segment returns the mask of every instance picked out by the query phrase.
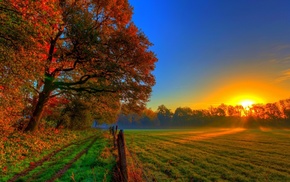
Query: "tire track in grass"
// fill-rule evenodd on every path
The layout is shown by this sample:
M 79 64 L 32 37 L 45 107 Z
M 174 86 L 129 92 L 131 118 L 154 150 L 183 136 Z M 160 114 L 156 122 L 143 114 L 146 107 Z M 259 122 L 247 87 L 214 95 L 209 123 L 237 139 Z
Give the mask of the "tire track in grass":
M 79 145 L 74 145 L 69 148 L 66 149 L 68 150 L 62 150 L 59 154 L 59 155 L 53 157 L 48 161 L 46 161 L 43 165 L 38 167 L 39 168 L 40 168 L 38 172 L 36 168 L 35 171 L 30 171 L 32 172 L 36 172 L 30 176 L 30 174 L 27 175 L 28 179 L 25 181 L 29 182 L 39 178 L 45 173 L 52 173 L 51 177 L 56 170 L 53 169 L 55 169 L 62 168 L 63 164 L 61 163 L 59 164 L 58 162 L 63 162 L 68 158 L 74 157 L 77 154 L 74 154 L 74 152 L 86 147 L 87 143 L 91 141 L 89 140 L 87 140 L 83 142 L 78 144 Z
M 46 182 L 53 182 L 58 178 L 59 178 L 71 167 L 73 163 L 77 161 L 81 156 L 88 152 L 88 151 L 96 141 L 99 137 L 95 137 L 87 147 L 80 152 L 61 169 L 49 180 Z
M 21 172 L 15 175 L 9 180 L 6 182 L 14 182 L 18 180 L 20 178 L 25 176 L 36 168 L 42 166 L 45 162 L 50 160 L 51 158 L 55 156 L 62 151 L 63 151 L 68 148 L 74 145 L 81 145 L 85 143 L 92 138 L 96 136 L 94 135 L 92 136 L 91 136 L 81 140 L 68 144 L 57 150 L 56 150 L 45 156 L 41 159 L 29 166 L 28 168 Z

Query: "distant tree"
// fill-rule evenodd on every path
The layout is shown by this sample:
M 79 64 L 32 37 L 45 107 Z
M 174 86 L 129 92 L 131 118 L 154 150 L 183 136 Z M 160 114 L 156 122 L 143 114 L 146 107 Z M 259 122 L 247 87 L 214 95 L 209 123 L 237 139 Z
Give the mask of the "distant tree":
M 153 109 L 148 108 L 150 109 L 146 108 L 143 110 L 143 116 L 147 117 L 151 120 L 153 120 L 157 119 L 157 113 L 153 111 L 151 110 Z
M 157 112 L 157 116 L 159 120 L 161 125 L 168 125 L 166 126 L 170 125 L 170 124 L 172 120 L 172 115 L 173 115 L 171 111 L 164 105 L 160 105 L 159 107 L 158 105 Z
M 182 126 L 190 125 L 190 123 L 188 122 L 192 121 L 193 117 L 192 118 L 193 113 L 191 109 L 188 107 L 178 107 L 175 111 L 173 117 L 173 119 L 174 123 L 178 123 L 178 125 L 184 125 Z
M 290 121 L 290 99 L 287 99 L 279 101 L 279 106 L 280 104 L 281 110 L 280 108 L 283 117 L 289 119 Z
M 229 116 L 237 116 L 237 114 L 235 110 L 234 106 L 230 105 L 227 107 L 228 115 Z
M 192 110 L 192 115 L 196 118 L 201 118 L 207 116 L 206 111 L 207 110 Z
M 220 116 L 227 116 L 228 114 L 228 106 L 224 104 L 222 104 L 218 106 L 217 111 L 217 115 Z
M 265 117 L 271 119 L 276 119 L 280 118 L 281 114 L 278 107 L 276 103 L 269 103 L 265 105 Z
M 235 115 L 241 117 L 244 111 L 244 109 L 242 105 L 237 105 L 233 108 L 235 109 L 234 113 L 235 111 Z
M 251 110 L 252 116 L 262 119 L 265 119 L 266 118 L 265 111 L 265 106 L 261 104 L 254 104 L 253 106 L 252 104 Z
M 209 109 L 209 113 L 210 111 L 211 116 L 226 116 L 226 111 L 223 109 L 225 109 L 225 105 L 223 104 L 217 107 L 213 107 L 212 105 Z
M 143 113 L 141 118 L 140 119 L 141 126 L 144 128 L 155 128 L 160 126 L 160 123 L 157 116 L 157 113 L 153 111 L 150 109 L 147 108 L 143 110 Z

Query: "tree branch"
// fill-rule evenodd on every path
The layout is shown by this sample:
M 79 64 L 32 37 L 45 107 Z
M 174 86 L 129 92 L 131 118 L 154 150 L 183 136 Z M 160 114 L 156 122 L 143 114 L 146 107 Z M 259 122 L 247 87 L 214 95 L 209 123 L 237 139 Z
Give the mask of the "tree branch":
M 39 94 L 40 93 L 37 89 L 30 85 L 28 86 L 33 89 L 33 90 Z
M 114 93 L 118 92 L 116 90 L 106 89 L 98 89 L 90 87 L 82 87 L 78 88 L 72 87 L 57 87 L 62 90 L 62 89 L 66 90 L 70 90 L 78 92 L 86 92 L 90 94 L 104 92 L 110 93 Z
M 50 95 L 49 98 L 52 98 L 59 95 L 63 94 L 65 91 L 61 91 L 63 92 L 59 92 L 55 94 Z
M 74 63 L 73 67 L 69 68 L 58 68 L 54 70 L 51 74 L 54 75 L 56 74 L 56 72 L 64 71 L 65 72 L 71 71 L 75 69 L 78 62 L 79 63 L 81 62 L 78 60 L 77 59 Z
M 80 85 L 85 83 L 91 78 L 95 78 L 98 76 L 94 75 L 83 75 L 78 81 L 74 82 L 67 83 L 65 82 L 54 82 L 53 84 L 55 88 L 60 88 L 60 89 L 65 87 L 70 88 L 72 87 L 70 86 Z

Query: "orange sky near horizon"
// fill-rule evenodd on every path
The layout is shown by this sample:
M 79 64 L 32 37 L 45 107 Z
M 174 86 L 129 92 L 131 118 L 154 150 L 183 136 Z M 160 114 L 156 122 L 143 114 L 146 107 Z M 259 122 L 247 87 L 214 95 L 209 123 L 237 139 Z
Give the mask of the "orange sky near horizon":
M 172 94 L 172 95 L 164 93 L 164 97 L 162 101 L 154 100 L 147 105 L 154 110 L 162 103 L 173 111 L 178 107 L 189 107 L 193 109 L 207 109 L 211 106 L 215 107 L 223 103 L 227 105 L 240 105 L 242 101 L 249 100 L 256 104 L 263 104 L 276 102 L 285 99 L 290 98 L 290 88 L 289 79 L 283 68 L 284 64 L 271 60 L 266 61 L 244 62 L 244 64 L 237 65 L 235 63 L 210 74 L 206 77 L 200 79 L 199 87 L 196 87 L 196 84 L 184 89 L 180 89 L 178 94 Z
M 247 61 L 242 64 L 234 64 L 225 68 L 214 75 L 216 76 L 211 79 L 207 79 L 205 83 L 213 83 L 214 86 L 210 89 L 213 92 L 208 92 L 207 94 L 202 96 L 205 103 L 213 103 L 213 105 L 218 105 L 222 103 L 229 105 L 236 105 L 240 104 L 244 100 L 250 100 L 257 104 L 263 104 L 276 102 L 280 100 L 290 98 L 290 89 L 289 78 L 283 73 L 285 72 L 283 68 L 284 64 L 271 60 L 266 61 Z

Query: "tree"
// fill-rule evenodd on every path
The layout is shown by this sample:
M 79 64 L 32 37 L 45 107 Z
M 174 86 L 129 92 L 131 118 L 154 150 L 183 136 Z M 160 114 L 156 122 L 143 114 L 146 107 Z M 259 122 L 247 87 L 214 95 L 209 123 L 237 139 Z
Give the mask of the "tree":
M 26 22 L 21 12 L 16 9 L 13 5 L 13 1 L 4 0 L 0 2 L 0 22 L 1 26 L 0 33 L 0 121 L 4 121 L 6 125 L 13 124 L 12 121 L 20 118 L 23 114 L 21 111 L 25 108 L 29 101 L 29 95 L 32 89 L 31 86 L 32 85 L 31 80 L 37 79 L 37 65 L 34 61 L 35 59 L 39 59 L 42 55 L 38 52 L 36 37 L 36 32 L 33 25 L 27 21 Z M 32 54 L 32 52 L 37 53 L 38 54 Z M 28 74 L 33 72 L 35 74 Z
M 145 108 L 143 111 L 143 117 L 147 117 L 148 119 L 152 120 L 152 121 L 157 119 L 157 113 L 153 111 L 152 110 L 151 108 L 147 109 L 149 108 Z
M 173 113 L 172 115 L 172 112 L 164 105 L 160 105 L 159 107 L 158 105 L 157 112 L 157 116 L 160 122 L 161 126 L 163 125 L 167 125 L 167 127 L 169 123 L 171 123 Z
M 221 117 L 226 116 L 226 113 L 224 109 L 225 108 L 223 104 L 221 105 L 216 108 L 212 106 L 209 107 L 209 111 L 211 116 L 220 116 Z
M 290 120 L 290 99 L 287 99 L 279 101 L 279 104 L 281 108 L 282 116 L 282 117 L 287 119 Z
M 54 112 L 51 116 L 51 114 L 47 116 L 49 117 L 57 115 L 53 119 L 56 123 L 56 128 L 59 128 L 61 126 L 71 129 L 75 130 L 78 129 L 83 129 L 87 128 L 91 126 L 94 120 L 98 120 L 98 122 L 102 121 L 106 121 L 107 123 L 111 123 L 116 121 L 116 117 L 117 115 L 116 111 L 110 110 L 105 109 L 106 112 L 102 112 L 101 116 L 99 110 L 105 108 L 103 108 L 101 103 L 97 104 L 91 100 L 89 96 L 88 97 L 80 95 L 69 99 L 71 101 L 61 108 L 58 112 Z M 119 111 L 119 107 L 117 105 L 117 112 Z M 111 106 L 110 108 L 115 108 Z
M 178 126 L 184 126 L 182 127 L 186 126 L 189 126 L 192 122 L 193 116 L 192 118 L 193 114 L 192 110 L 188 107 L 177 107 L 173 115 L 173 119 L 175 126 L 178 123 L 177 127 Z
M 138 30 L 131 20 L 132 13 L 132 9 L 127 0 L 108 0 L 56 1 L 35 1 L 31 0 L 23 2 L 22 1 L 10 0 L 13 7 L 20 13 L 24 20 L 36 24 L 38 28 L 37 39 L 42 41 L 38 48 L 47 55 L 41 59 L 37 59 L 36 63 L 38 70 L 42 73 L 40 79 L 33 81 L 35 100 L 31 119 L 25 131 L 36 131 L 45 105 L 52 97 L 63 94 L 72 95 L 82 93 L 89 93 L 99 98 L 100 93 L 112 93 L 122 104 L 124 110 L 130 110 L 139 111 L 143 109 L 150 96 L 151 88 L 155 83 L 155 79 L 151 72 L 154 70 L 154 65 L 157 60 L 153 52 L 149 50 L 151 44 L 143 33 Z M 34 16 L 25 14 L 31 11 Z

